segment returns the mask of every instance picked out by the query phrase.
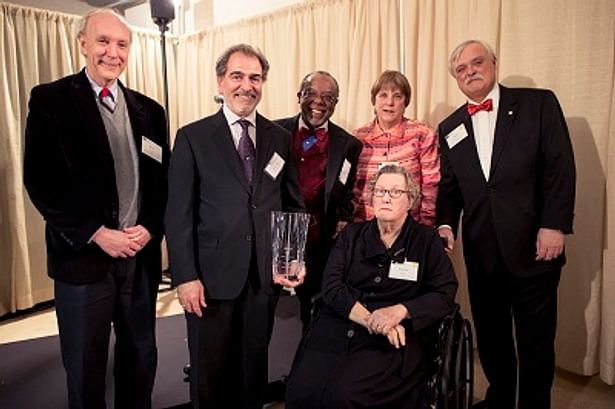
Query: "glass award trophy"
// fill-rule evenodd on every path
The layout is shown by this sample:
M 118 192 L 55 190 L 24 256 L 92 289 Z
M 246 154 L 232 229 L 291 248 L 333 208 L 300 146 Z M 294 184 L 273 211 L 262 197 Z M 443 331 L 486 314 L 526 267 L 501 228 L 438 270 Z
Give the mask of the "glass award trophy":
M 289 280 L 295 280 L 304 263 L 305 248 L 310 218 L 310 215 L 305 213 L 293 213 L 278 211 L 271 211 L 271 218 L 272 248 L 272 271 L 274 277 L 281 276 Z

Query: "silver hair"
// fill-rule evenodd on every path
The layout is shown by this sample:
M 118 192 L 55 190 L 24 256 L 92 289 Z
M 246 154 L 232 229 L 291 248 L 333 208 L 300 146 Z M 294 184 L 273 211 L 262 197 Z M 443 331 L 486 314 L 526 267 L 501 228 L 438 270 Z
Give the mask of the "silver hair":
M 411 209 L 413 209 L 419 204 L 421 195 L 420 188 L 415 182 L 413 178 L 406 168 L 395 164 L 390 164 L 381 167 L 369 180 L 368 185 L 368 190 L 370 203 L 373 203 L 374 188 L 379 178 L 384 174 L 398 174 L 403 176 L 406 183 L 407 195 L 411 203 Z
M 90 18 L 97 15 L 106 14 L 116 17 L 122 24 L 126 26 L 130 33 L 132 38 L 132 31 L 130 27 L 122 15 L 111 9 L 107 9 L 99 8 L 100 9 L 95 9 L 89 12 L 80 18 L 76 29 L 77 33 L 77 37 L 84 36 L 86 31 L 88 22 Z
M 223 54 L 216 61 L 215 69 L 217 77 L 223 77 L 226 72 L 228 62 L 230 58 L 234 53 L 239 52 L 251 57 L 255 57 L 258 59 L 262 69 L 262 78 L 263 82 L 266 81 L 268 72 L 270 67 L 267 59 L 261 51 L 247 44 L 237 44 L 225 50 Z
M 478 44 L 482 46 L 487 52 L 489 57 L 495 62 L 496 58 L 495 53 L 492 47 L 486 42 L 482 40 L 474 39 L 470 39 L 472 40 L 467 40 L 458 45 L 452 52 L 449 59 L 449 72 L 454 78 L 455 76 L 454 66 L 459 58 L 460 55 L 466 47 L 472 44 Z

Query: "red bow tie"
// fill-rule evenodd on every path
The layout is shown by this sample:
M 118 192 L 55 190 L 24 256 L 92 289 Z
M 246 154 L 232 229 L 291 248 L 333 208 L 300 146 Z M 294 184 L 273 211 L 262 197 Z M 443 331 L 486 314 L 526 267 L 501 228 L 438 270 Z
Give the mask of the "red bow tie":
M 488 99 L 479 104 L 472 104 L 468 103 L 467 108 L 468 113 L 471 117 L 472 116 L 479 111 L 483 110 L 487 111 L 491 111 L 493 108 L 493 103 L 492 99 Z
M 328 135 L 328 131 L 324 128 L 319 128 L 315 130 L 306 128 L 307 127 L 301 127 L 299 133 L 300 131 L 300 135 L 303 139 L 313 135 L 317 137 L 320 141 Z
M 105 87 L 104 86 L 100 92 L 101 99 L 106 97 L 111 96 L 111 92 L 110 92 L 109 88 Z

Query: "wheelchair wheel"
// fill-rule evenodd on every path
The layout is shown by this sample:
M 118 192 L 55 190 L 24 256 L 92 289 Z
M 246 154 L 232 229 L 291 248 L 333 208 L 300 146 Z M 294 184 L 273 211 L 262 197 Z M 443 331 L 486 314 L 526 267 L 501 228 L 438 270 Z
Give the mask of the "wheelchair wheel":
M 472 331 L 470 322 L 461 315 L 458 308 L 442 320 L 437 329 L 437 344 L 434 349 L 435 357 L 432 365 L 434 369 L 428 384 L 429 394 L 429 404 L 432 409 L 472 409 L 474 372 Z
M 473 345 L 471 325 L 467 319 L 464 319 L 459 316 L 459 321 L 456 333 L 456 339 L 455 346 L 456 350 L 455 359 L 455 368 L 453 389 L 455 409 L 468 409 L 472 408 L 474 371 L 473 360 Z
M 437 387 L 438 388 L 437 405 L 437 409 L 455 409 L 452 392 L 454 387 L 454 378 L 453 380 L 455 362 L 453 358 L 453 354 L 455 341 L 455 317 L 450 317 L 446 319 L 443 327 L 444 333 L 442 334 L 440 352 L 442 359 L 442 369 Z

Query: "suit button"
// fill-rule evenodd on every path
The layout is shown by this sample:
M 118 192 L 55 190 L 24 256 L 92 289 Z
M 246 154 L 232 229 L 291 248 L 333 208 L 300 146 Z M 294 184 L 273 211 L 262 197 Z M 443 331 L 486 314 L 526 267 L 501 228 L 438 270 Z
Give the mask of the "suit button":
M 351 329 L 349 330 L 348 330 L 346 335 L 347 335 L 348 338 L 352 338 L 353 337 L 355 332 L 353 332 L 355 331 Z
M 250 207 L 254 210 L 258 207 L 254 204 L 253 203 Z
M 116 211 L 112 211 L 111 215 L 113 219 L 114 218 L 117 218 L 118 216 L 118 212 Z
M 378 284 L 379 283 L 382 281 L 382 278 L 378 276 L 379 277 L 375 277 L 373 281 Z
M 246 235 L 245 237 L 246 241 L 250 241 L 252 240 L 252 236 L 250 235 Z

